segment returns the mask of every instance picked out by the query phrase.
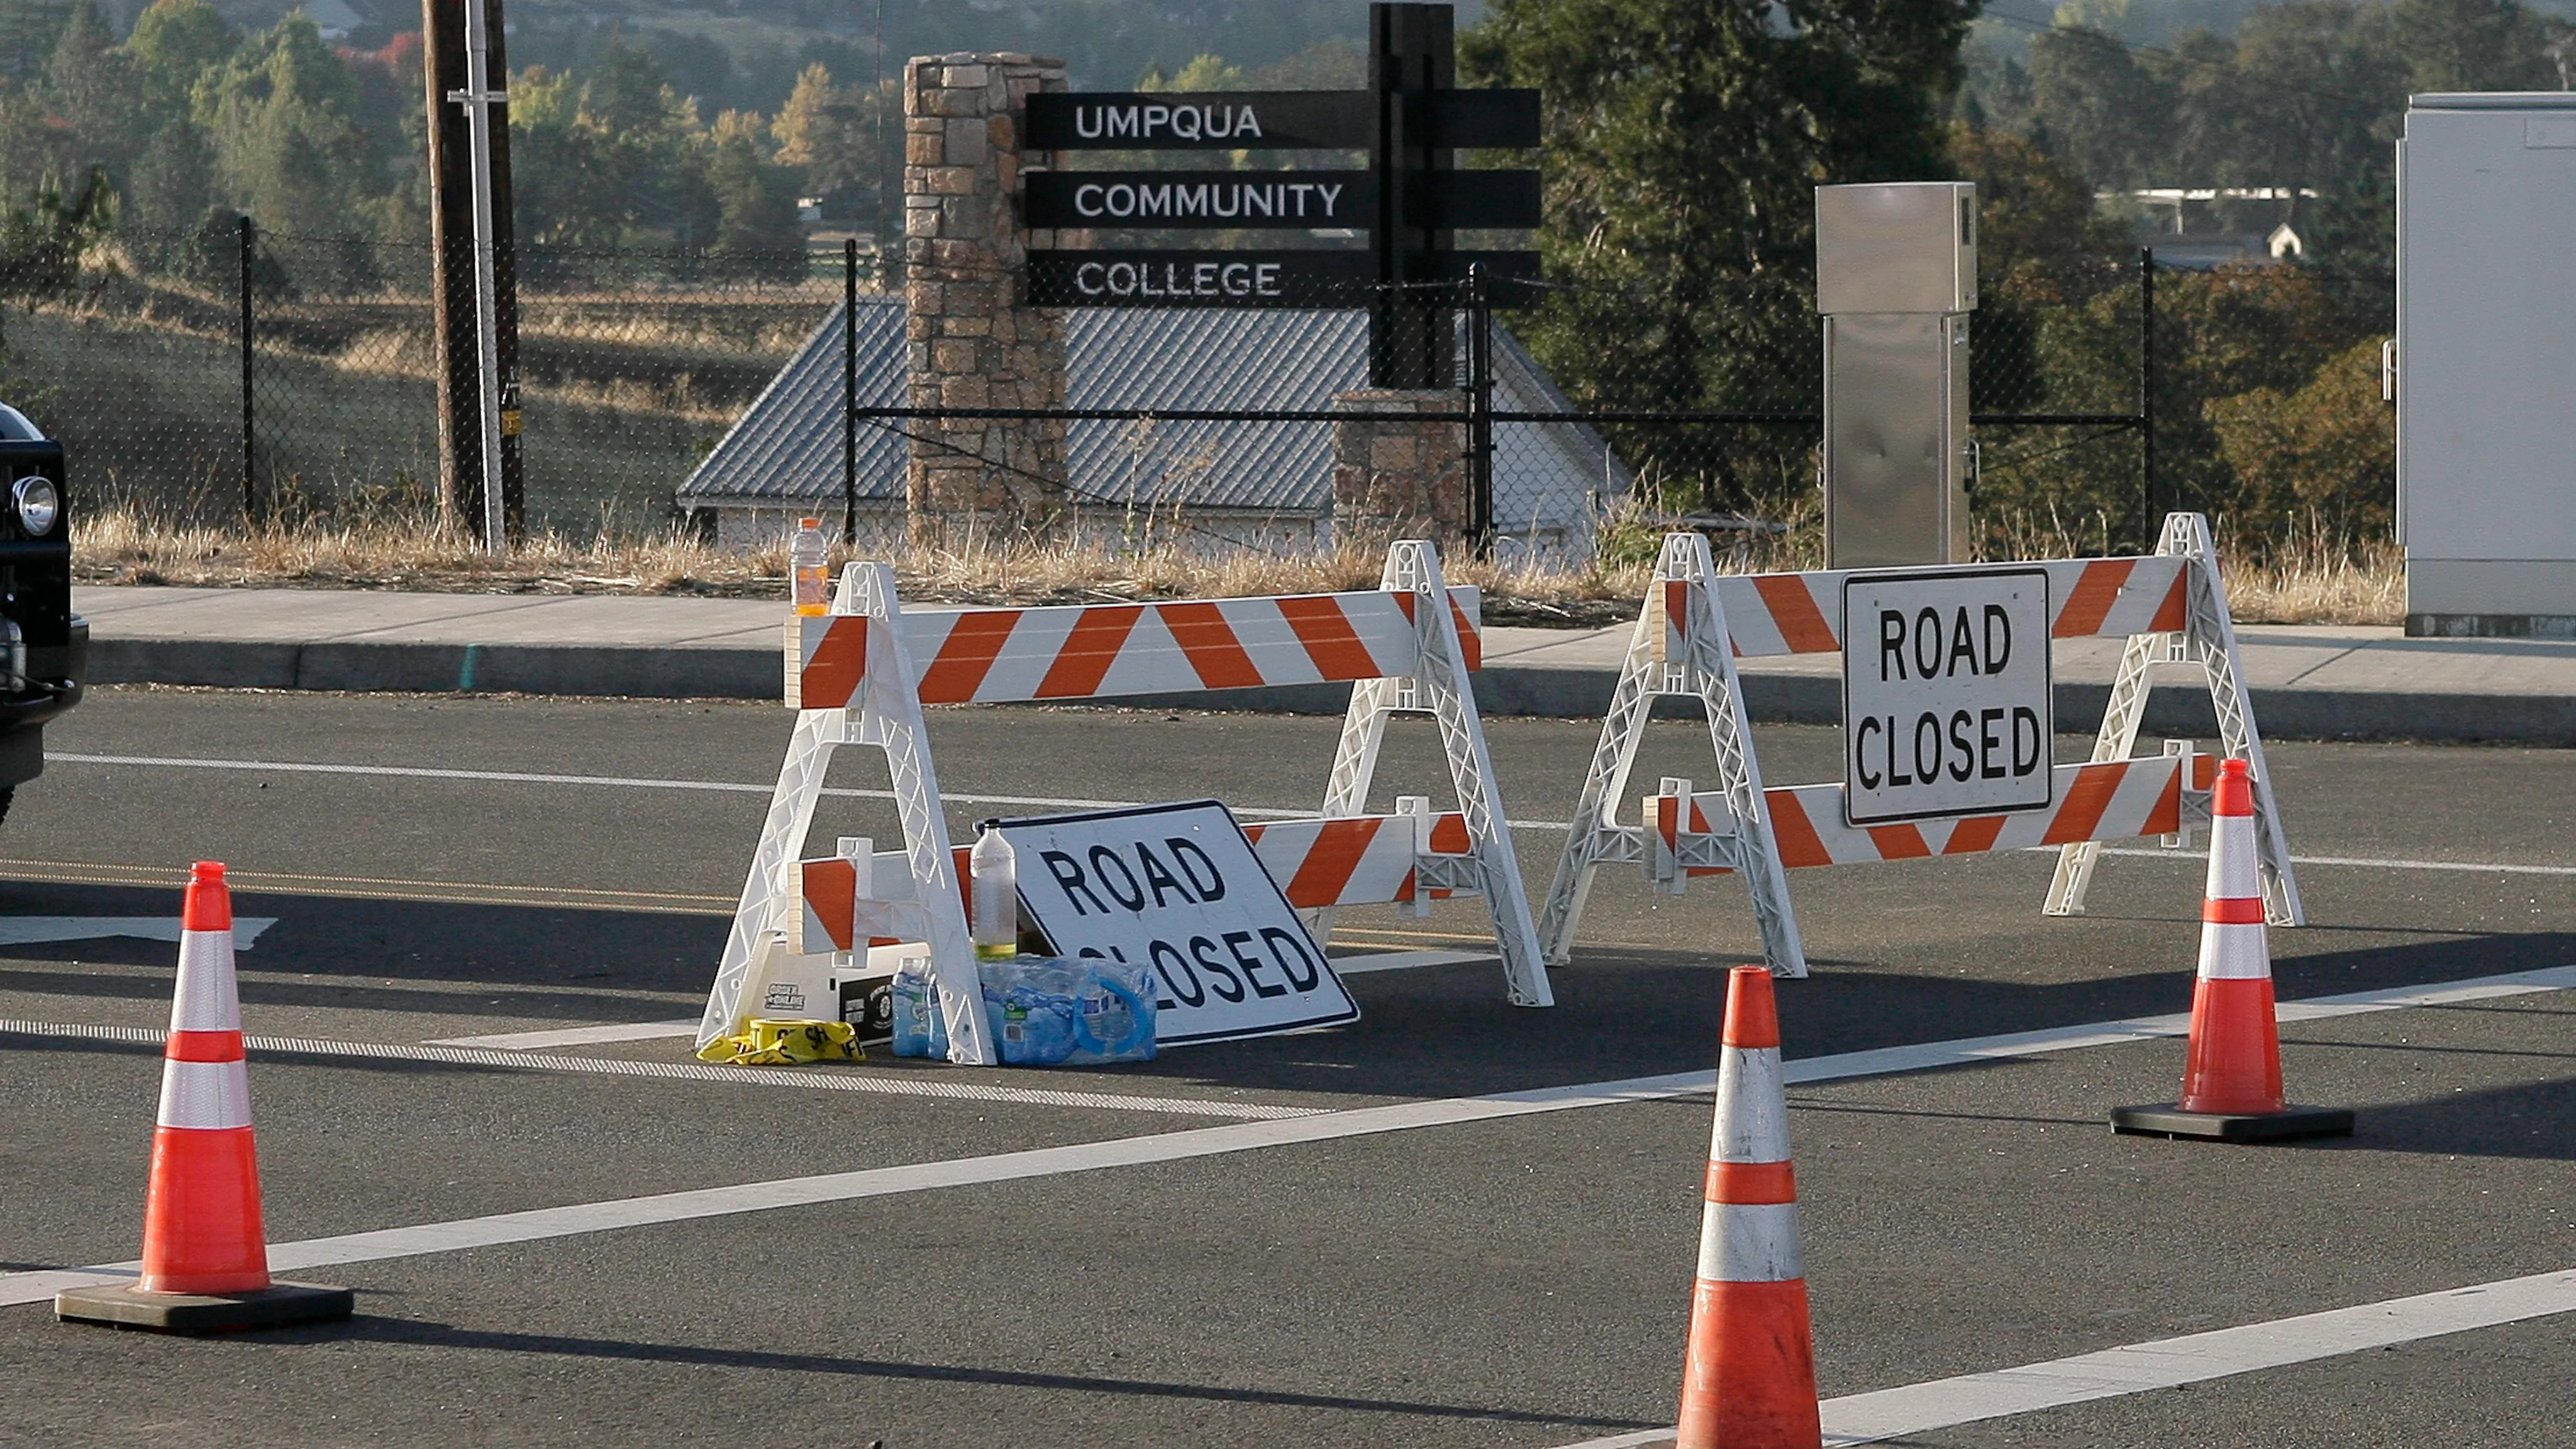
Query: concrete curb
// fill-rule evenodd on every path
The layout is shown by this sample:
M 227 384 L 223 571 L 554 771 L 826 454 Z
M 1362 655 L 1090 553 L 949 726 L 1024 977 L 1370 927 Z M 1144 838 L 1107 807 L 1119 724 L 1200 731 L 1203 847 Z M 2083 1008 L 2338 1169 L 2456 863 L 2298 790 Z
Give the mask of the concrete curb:
M 299 643 L 93 638 L 90 655 L 91 682 L 367 692 L 480 692 L 654 698 L 778 699 L 784 682 L 775 651 L 726 648 L 334 642 Z M 2279 739 L 2489 742 L 2551 747 L 2576 747 L 2576 696 L 2256 688 L 2253 705 L 2265 737 Z M 1616 679 L 1609 669 L 1499 666 L 1477 675 L 1479 705 L 1488 715 L 1597 720 L 1606 712 Z M 1841 683 L 1835 675 L 1746 673 L 1742 678 L 1748 713 L 1758 723 L 1836 724 L 1841 718 Z M 1313 685 L 1136 697 L 1113 702 L 1124 707 L 1338 715 L 1347 703 L 1348 685 Z M 2217 731 L 2207 696 L 2176 683 L 2160 687 L 2151 698 L 2142 730 L 2149 734 L 2208 739 Z M 2055 690 L 2057 722 L 2063 732 L 2096 729 L 2109 694 L 2107 683 L 2061 683 Z M 1696 711 L 1667 700 L 1657 716 L 1682 719 Z

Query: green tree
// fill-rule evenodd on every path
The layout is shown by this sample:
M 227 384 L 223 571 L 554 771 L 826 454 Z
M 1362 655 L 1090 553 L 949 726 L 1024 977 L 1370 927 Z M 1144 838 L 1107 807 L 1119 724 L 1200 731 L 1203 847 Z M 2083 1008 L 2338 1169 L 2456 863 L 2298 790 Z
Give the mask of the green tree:
M 345 237 L 363 229 L 380 186 L 381 162 L 375 146 L 352 114 L 356 95 L 344 65 L 322 42 L 312 20 L 297 10 L 245 44 L 222 64 L 201 74 L 192 94 L 194 118 L 210 137 L 221 184 L 231 202 L 269 230 L 312 237 Z
M 652 235 L 690 247 L 710 246 L 720 226 L 720 205 L 705 181 L 701 129 L 695 105 L 668 86 L 653 55 L 613 39 L 583 77 L 531 67 L 512 82 L 512 178 L 522 238 L 536 244 L 607 246 L 634 243 Z
M 903 134 L 898 87 L 894 82 L 877 89 L 836 84 L 824 64 L 807 65 L 771 126 L 777 163 L 800 169 L 805 194 L 821 197 L 829 213 L 856 217 L 862 227 L 884 237 L 898 228 L 897 162 L 890 150 Z
M 136 100 L 150 117 L 159 122 L 188 115 L 193 88 L 204 73 L 229 59 L 241 43 L 241 33 L 205 0 L 155 0 L 137 19 L 124 49 L 137 68 L 140 84 Z
M 49 177 L 38 187 L 31 206 L 0 208 L 0 322 L 5 322 L 7 303 L 29 305 L 67 295 L 76 287 L 85 257 L 112 231 L 116 214 L 115 197 L 103 173 L 93 169 L 76 191 L 67 193 L 57 178 Z M 0 329 L 0 366 L 6 365 L 7 351 L 5 329 Z
M 1655 407 L 1811 406 L 1816 384 L 1817 323 L 1811 306 L 1813 186 L 1822 182 L 1937 179 L 1948 171 L 1939 116 L 1959 73 L 1957 55 L 1974 0 L 1494 0 L 1485 23 L 1461 36 L 1460 67 L 1467 84 L 1534 86 L 1543 94 L 1545 221 L 1539 242 L 1554 289 L 1546 306 L 1514 326 L 1572 395 L 1584 402 Z M 1655 463 L 1678 502 L 1775 508 L 1809 476 L 1780 438 L 1728 435 L 1693 440 Z
M 719 207 L 713 249 L 742 261 L 750 273 L 792 275 L 803 270 L 803 230 L 798 211 L 798 175 L 793 169 L 768 161 L 759 115 L 727 111 L 710 131 L 704 166 L 706 182 Z
M 215 201 L 217 183 L 214 158 L 201 131 L 185 119 L 173 119 L 164 124 L 135 160 L 127 183 L 125 215 L 130 227 L 137 233 L 174 234 L 197 221 Z
M 2031 98 L 2025 123 L 2031 134 L 2093 184 L 2121 188 L 2147 184 L 2170 149 L 2175 99 L 2170 85 L 2143 65 L 2118 37 L 2096 29 L 2062 26 L 2032 37 L 2028 74 Z
M 2409 89 L 2420 92 L 2559 89 L 2566 83 L 2551 52 L 2554 36 L 2548 20 L 2512 0 L 2396 0 L 2389 7 L 2390 40 L 2408 68 Z
M 114 180 L 121 180 L 148 133 L 142 130 L 134 104 L 135 66 L 121 49 L 95 5 L 84 0 L 73 11 L 46 71 L 44 90 L 55 117 L 67 131 L 76 169 L 101 168 Z
M 2251 529 L 2259 540 L 2277 536 L 2302 511 L 2336 535 L 2384 534 L 2391 521 L 2395 481 L 2394 411 L 2379 395 L 2379 341 L 2363 340 L 2328 358 L 2311 379 L 2296 388 L 2262 387 L 2210 403 L 2207 415 L 2237 486 L 2232 501 L 2240 534 Z

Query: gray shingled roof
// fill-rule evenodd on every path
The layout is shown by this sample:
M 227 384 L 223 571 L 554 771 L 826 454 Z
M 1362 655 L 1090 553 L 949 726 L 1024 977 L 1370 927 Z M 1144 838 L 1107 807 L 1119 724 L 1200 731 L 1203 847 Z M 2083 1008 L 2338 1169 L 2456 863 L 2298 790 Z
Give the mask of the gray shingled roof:
M 1367 319 L 1350 311 L 1077 309 L 1068 322 L 1068 403 L 1072 408 L 1327 410 L 1333 394 L 1364 385 Z M 1286 514 L 1321 514 L 1330 504 L 1330 425 L 1318 423 L 1076 421 L 1068 427 L 1068 465 L 1075 490 L 1095 501 Z M 682 506 L 829 504 L 841 497 L 841 313 L 836 307 L 678 491 Z M 1496 427 L 1497 520 L 1508 534 L 1536 517 L 1550 526 L 1588 509 L 1591 494 L 1624 491 L 1629 478 L 1591 428 L 1577 424 L 1507 424 Z M 899 406 L 904 389 L 904 308 L 899 299 L 868 298 L 858 305 L 857 394 L 862 406 Z M 1497 327 L 1495 407 L 1508 411 L 1563 411 L 1569 404 L 1510 335 Z M 905 444 L 898 421 L 859 427 L 858 485 L 861 499 L 889 503 L 902 496 Z

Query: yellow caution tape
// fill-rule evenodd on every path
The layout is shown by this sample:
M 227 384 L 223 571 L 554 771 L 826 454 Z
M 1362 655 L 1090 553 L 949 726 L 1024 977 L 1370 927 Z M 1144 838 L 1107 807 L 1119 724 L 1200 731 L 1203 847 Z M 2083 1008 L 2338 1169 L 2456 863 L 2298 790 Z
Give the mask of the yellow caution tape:
M 856 1027 L 851 1023 L 813 1020 L 752 1019 L 743 1032 L 720 1038 L 696 1053 L 702 1061 L 749 1065 L 784 1065 L 830 1060 L 866 1060 L 864 1050 L 856 1044 Z

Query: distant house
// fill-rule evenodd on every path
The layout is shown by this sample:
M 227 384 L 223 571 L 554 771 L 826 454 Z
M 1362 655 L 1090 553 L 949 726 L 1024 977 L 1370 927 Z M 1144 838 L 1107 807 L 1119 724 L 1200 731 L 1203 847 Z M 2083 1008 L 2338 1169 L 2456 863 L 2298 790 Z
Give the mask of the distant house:
M 2097 204 L 2129 208 L 2135 218 L 2139 243 L 2152 248 L 2159 263 L 2189 270 L 2305 259 L 2305 239 L 2285 220 L 2267 230 L 2248 229 L 2247 215 L 2269 210 L 2277 214 L 2302 199 L 2316 199 L 2319 194 L 2315 189 L 2278 187 L 2159 187 L 2096 192 Z
M 1165 541 L 1210 551 L 1247 546 L 1289 553 L 1330 544 L 1332 425 L 1328 422 L 1090 421 L 1068 426 L 1068 472 L 1081 532 L 1091 538 Z M 1357 312 L 1076 308 L 1068 322 L 1068 407 L 1324 412 L 1335 394 L 1365 385 L 1367 318 Z M 800 514 L 839 519 L 843 496 L 843 323 L 837 307 L 677 491 L 678 506 L 702 517 L 721 546 L 746 546 L 778 539 Z M 1498 555 L 1592 555 L 1600 512 L 1630 490 L 1631 474 L 1587 424 L 1497 423 L 1494 468 Z M 907 448 L 903 419 L 861 420 L 855 448 L 860 529 L 884 534 L 902 528 Z M 905 309 L 899 298 L 862 298 L 857 310 L 857 395 L 860 408 L 902 406 L 905 390 Z M 1496 412 L 1568 412 L 1572 407 L 1520 345 L 1498 326 L 1494 359 Z

